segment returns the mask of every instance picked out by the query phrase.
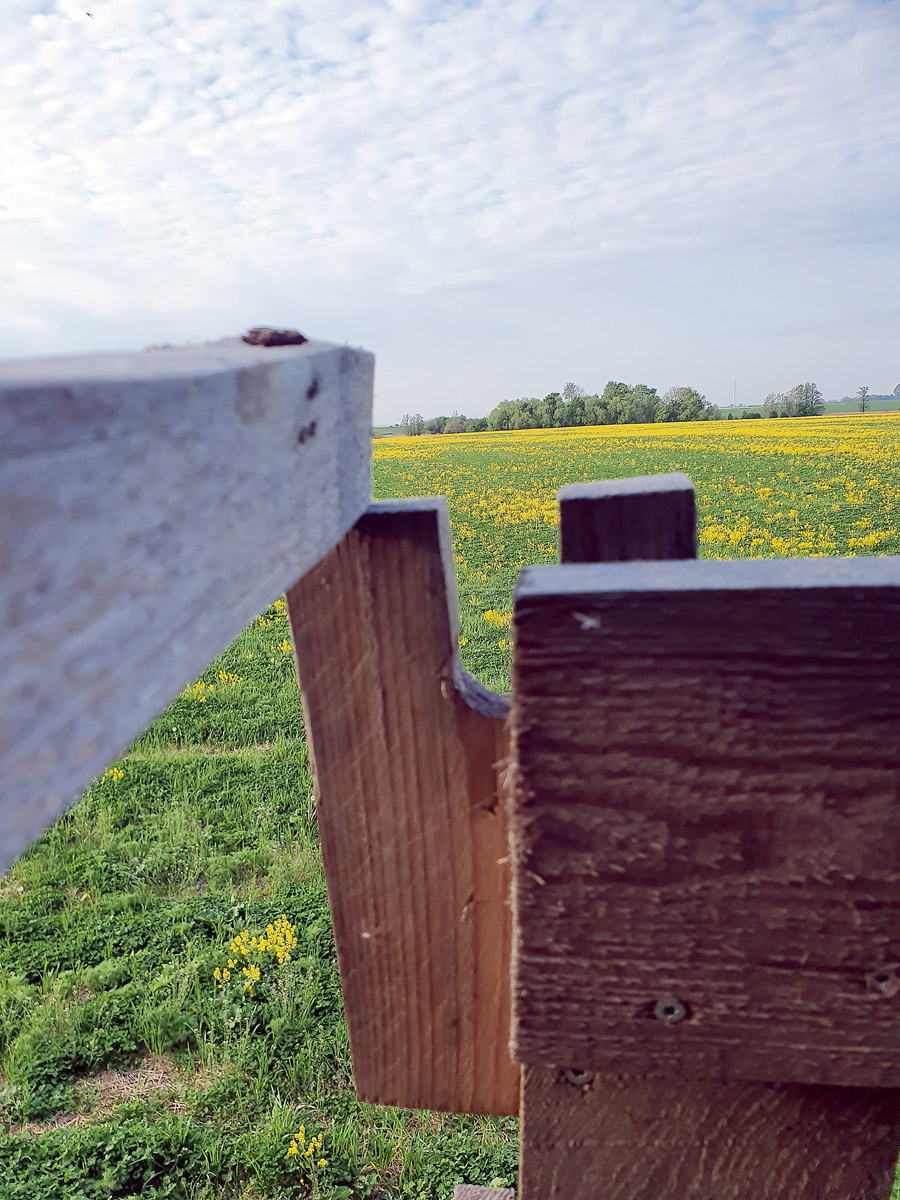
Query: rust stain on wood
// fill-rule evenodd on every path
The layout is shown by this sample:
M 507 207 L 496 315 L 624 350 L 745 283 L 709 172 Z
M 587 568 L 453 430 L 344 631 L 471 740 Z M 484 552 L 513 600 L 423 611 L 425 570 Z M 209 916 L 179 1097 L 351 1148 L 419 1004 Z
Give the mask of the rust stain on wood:
M 250 329 L 241 339 L 248 344 L 270 347 L 304 344 L 308 339 L 298 330 L 265 326 L 257 326 Z

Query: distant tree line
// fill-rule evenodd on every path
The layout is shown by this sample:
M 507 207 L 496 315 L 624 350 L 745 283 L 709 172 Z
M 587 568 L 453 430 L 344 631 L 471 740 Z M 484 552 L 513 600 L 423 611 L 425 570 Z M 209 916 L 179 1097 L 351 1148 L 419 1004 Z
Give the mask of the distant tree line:
M 552 392 L 540 400 L 535 397 L 501 401 L 485 418 L 469 418 L 455 411 L 449 416 L 440 416 L 426 420 L 419 414 L 402 416 L 401 429 L 410 435 L 519 430 L 537 428 L 555 428 L 619 424 L 719 420 L 724 414 L 695 389 L 686 386 L 670 387 L 661 397 L 655 389 L 643 384 L 630 385 L 610 380 L 601 394 L 586 395 L 577 384 L 567 383 L 561 392 Z M 782 393 L 770 393 L 764 401 L 762 413 L 741 413 L 744 418 L 818 416 L 824 412 L 823 396 L 816 384 L 807 382 Z M 865 397 L 860 400 L 860 409 L 865 412 Z
M 822 394 L 814 383 L 803 383 L 795 386 L 785 393 L 769 393 L 763 404 L 763 417 L 801 417 L 822 415 L 824 407 Z
M 410 435 L 422 433 L 432 434 L 572 427 L 597 425 L 720 419 L 720 411 L 691 387 L 671 387 L 660 397 L 654 389 L 643 384 L 632 385 L 610 380 L 601 395 L 586 395 L 578 385 L 568 382 L 561 392 L 552 392 L 540 400 L 535 397 L 501 401 L 485 418 L 471 419 L 457 412 L 425 421 L 419 415 L 402 417 L 401 426 Z

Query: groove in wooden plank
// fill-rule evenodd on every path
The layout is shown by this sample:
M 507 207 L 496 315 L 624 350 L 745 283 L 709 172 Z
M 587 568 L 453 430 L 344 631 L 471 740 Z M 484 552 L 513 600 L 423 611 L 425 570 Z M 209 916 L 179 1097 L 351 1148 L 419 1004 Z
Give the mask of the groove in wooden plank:
M 737 1200 L 889 1200 L 900 1138 L 900 1104 L 896 1090 L 689 1081 L 672 1078 L 619 1078 L 599 1074 L 587 1083 L 572 1084 L 555 1068 L 529 1066 L 524 1069 L 520 1200 Z
M 358 1095 L 368 1101 L 404 1107 L 508 1115 L 518 1110 L 519 1073 L 509 1057 L 509 949 L 511 929 L 507 835 L 502 780 L 508 753 L 505 698 L 487 692 L 461 670 L 457 654 L 457 606 L 448 520 L 443 499 L 375 503 L 341 544 L 287 593 L 316 789 L 320 831 Z
M 236 339 L 183 349 L 1 363 L 0 379 L 0 872 L 268 602 L 337 543 L 371 501 L 371 354 L 318 342 L 280 348 L 251 347 Z
M 515 1033 L 521 1061 L 636 1073 L 657 1068 L 714 1078 L 872 1086 L 900 1086 L 900 846 L 900 576 L 894 587 L 705 588 L 706 563 L 695 563 L 693 590 L 665 588 L 666 572 L 680 578 L 688 564 L 654 564 L 654 590 L 639 586 L 646 565 L 577 568 L 586 588 L 554 590 L 551 570 L 516 598 L 514 724 L 522 785 L 514 830 L 519 930 Z M 667 1022 L 655 1009 L 670 997 L 678 1001 L 685 1018 Z M 888 983 L 872 983 L 882 969 Z

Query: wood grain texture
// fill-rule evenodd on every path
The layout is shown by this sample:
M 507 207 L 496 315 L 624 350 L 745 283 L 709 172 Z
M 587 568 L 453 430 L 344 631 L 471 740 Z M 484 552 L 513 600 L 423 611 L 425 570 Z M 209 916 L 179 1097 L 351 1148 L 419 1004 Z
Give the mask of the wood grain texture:
M 638 1073 L 658 1069 L 708 1078 L 873 1086 L 900 1086 L 900 690 L 900 559 L 868 560 L 644 563 L 528 569 L 517 590 L 514 618 L 514 745 L 520 774 L 513 831 L 518 929 L 514 1030 L 516 1053 L 522 1062 Z M 658 1003 L 682 1005 L 687 1019 L 670 1022 Z
M 884 1200 L 890 1197 L 900 1131 L 898 1091 L 886 1090 L 692 1081 L 689 1086 L 677 1078 L 622 1079 L 597 1075 L 588 1084 L 574 1085 L 554 1068 L 525 1067 L 521 1135 L 523 1151 L 519 1185 L 520 1200 Z
M 269 601 L 328 551 L 370 503 L 372 355 L 319 342 L 276 349 L 248 346 L 237 339 L 185 349 L 1 363 L 0 375 L 0 872 Z
M 695 497 L 692 481 L 683 473 L 672 473 L 655 476 L 628 478 L 565 486 L 559 490 L 561 562 L 566 563 L 588 563 L 695 558 L 697 542 Z
M 888 1200 L 897 1148 L 900 1091 L 708 1080 L 669 1075 L 651 1077 L 600 1075 L 584 1069 L 523 1067 L 520 1185 L 521 1200 L 595 1200 L 752 1200 L 777 1197 L 813 1200 Z M 602 514 L 581 507 L 562 507 L 562 545 L 579 545 L 582 560 L 601 555 L 597 541 L 609 524 Z M 661 500 L 656 510 L 656 538 L 647 557 L 666 559 L 692 543 L 675 533 L 684 513 Z M 555 574 L 557 590 L 572 596 L 585 589 L 583 572 L 571 567 Z M 582 633 L 599 633 L 598 615 L 578 609 L 573 615 Z M 823 577 L 819 568 L 817 582 L 849 582 L 845 567 Z M 802 582 L 788 566 L 775 568 L 783 585 Z M 658 586 L 658 572 L 648 566 L 638 573 L 646 586 Z M 664 997 L 658 1013 L 679 1015 L 675 997 Z M 688 588 L 695 575 L 693 564 L 674 572 Z M 874 570 L 880 582 L 897 579 L 896 566 Z M 760 574 L 749 575 L 741 568 L 744 586 L 758 586 Z M 568 522 L 585 523 L 567 538 Z M 598 488 L 592 504 L 602 506 L 606 499 Z M 558 897 L 548 903 L 559 915 L 563 906 Z M 593 914 L 597 925 L 606 919 L 602 907 Z M 564 975 L 556 982 L 561 996 L 567 983 Z M 724 573 L 732 587 L 735 577 L 729 566 Z M 546 579 L 532 580 L 539 594 Z M 657 965 L 663 972 L 667 965 L 665 954 Z M 662 571 L 671 584 L 673 567 Z M 809 583 L 808 563 L 800 574 Z M 585 901 L 576 891 L 576 908 Z M 667 1025 L 671 1033 L 682 1025 Z
M 467 1185 L 457 1185 L 454 1189 L 453 1200 L 515 1200 L 515 1191 L 511 1188 L 496 1188 Z
M 519 1075 L 509 1056 L 509 952 L 511 925 L 506 815 L 501 782 L 508 752 L 506 699 L 487 692 L 462 671 L 457 655 L 457 604 L 446 506 L 442 500 L 410 500 L 375 504 L 344 541 L 287 594 L 316 787 L 320 832 L 358 1095 L 368 1101 L 404 1107 L 507 1115 L 518 1111 Z

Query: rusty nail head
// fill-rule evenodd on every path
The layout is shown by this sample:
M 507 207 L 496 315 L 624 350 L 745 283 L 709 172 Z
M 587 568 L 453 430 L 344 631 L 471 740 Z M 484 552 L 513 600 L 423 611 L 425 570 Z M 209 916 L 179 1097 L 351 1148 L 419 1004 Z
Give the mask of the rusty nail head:
M 266 326 L 259 326 L 251 328 L 242 338 L 243 342 L 253 345 L 272 347 L 303 344 L 308 340 L 303 334 L 296 330 L 290 329 L 282 329 Z

